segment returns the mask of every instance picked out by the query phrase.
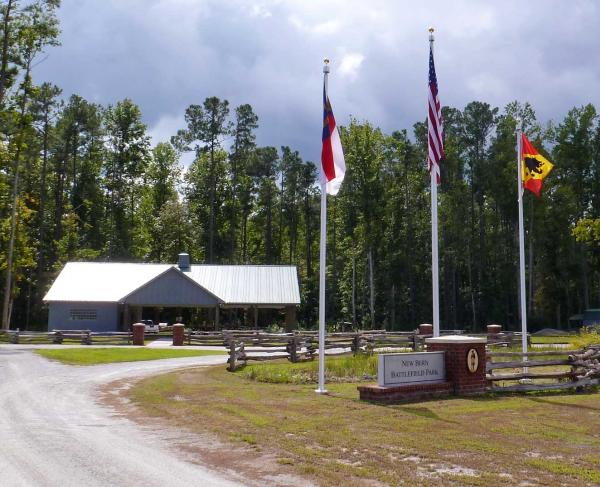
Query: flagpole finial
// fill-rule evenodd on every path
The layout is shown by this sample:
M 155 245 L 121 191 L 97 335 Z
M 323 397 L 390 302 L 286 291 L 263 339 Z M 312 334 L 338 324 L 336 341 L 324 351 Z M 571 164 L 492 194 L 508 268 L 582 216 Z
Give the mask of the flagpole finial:
M 323 61 L 324 65 L 323 68 L 323 72 L 325 73 L 329 73 L 330 69 L 329 66 L 330 60 L 327 58 L 326 57 Z
M 433 36 L 435 30 L 434 27 L 429 27 L 428 31 L 429 33 L 429 41 L 432 42 L 433 42 L 434 38 L 434 34 Z

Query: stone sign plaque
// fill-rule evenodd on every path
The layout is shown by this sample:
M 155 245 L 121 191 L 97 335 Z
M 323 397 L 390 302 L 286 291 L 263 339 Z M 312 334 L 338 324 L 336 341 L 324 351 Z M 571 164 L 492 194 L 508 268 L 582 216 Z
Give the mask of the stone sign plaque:
M 411 384 L 444 382 L 446 379 L 445 362 L 444 352 L 401 353 L 391 354 L 378 354 L 378 385 L 384 387 Z

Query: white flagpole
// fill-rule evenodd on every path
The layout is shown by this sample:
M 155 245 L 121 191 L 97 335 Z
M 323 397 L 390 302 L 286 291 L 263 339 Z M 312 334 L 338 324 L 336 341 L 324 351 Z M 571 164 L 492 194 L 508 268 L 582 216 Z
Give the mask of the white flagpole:
M 433 313 L 433 336 L 437 338 L 440 334 L 439 311 L 439 281 L 438 258 L 438 233 L 437 176 L 435 165 L 434 163 L 431 168 L 431 218 L 432 230 L 431 234 L 432 250 L 432 291 Z M 434 44 L 433 28 L 431 28 L 429 38 L 430 48 L 433 53 L 433 42 Z
M 526 307 L 525 274 L 524 239 L 523 195 L 522 174 L 521 162 L 522 154 L 522 123 L 520 118 L 517 118 L 517 127 L 516 131 L 517 145 L 518 199 L 519 229 L 519 260 L 520 294 L 521 321 L 522 341 L 522 350 L 523 354 L 527 353 L 527 318 Z M 525 363 L 529 358 L 524 355 L 523 360 Z M 527 367 L 523 367 L 523 372 L 527 373 Z
M 321 206 L 320 245 L 320 261 L 319 292 L 319 369 L 318 388 L 315 392 L 322 394 L 327 393 L 325 386 L 325 289 L 326 255 L 326 239 L 327 235 L 326 228 L 327 204 L 326 181 L 321 184 Z M 327 86 L 329 69 L 328 60 L 325 60 L 323 68 L 325 95 L 328 96 L 328 91 Z

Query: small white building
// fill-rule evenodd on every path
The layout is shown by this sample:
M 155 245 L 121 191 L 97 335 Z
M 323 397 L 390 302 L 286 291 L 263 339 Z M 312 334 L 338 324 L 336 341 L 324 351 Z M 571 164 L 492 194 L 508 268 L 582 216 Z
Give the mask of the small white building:
M 144 308 L 158 310 L 167 308 L 212 308 L 215 327 L 219 328 L 219 318 L 222 310 L 235 309 L 251 310 L 256 326 L 259 309 L 276 309 L 285 310 L 286 328 L 291 329 L 296 325 L 296 307 L 301 303 L 296 266 L 270 265 L 190 265 L 189 254 L 180 254 L 178 265 L 162 264 L 84 262 L 71 262 L 67 263 L 44 298 L 49 307 L 48 329 L 88 329 L 94 331 L 114 331 L 128 329 L 130 324 L 141 319 Z

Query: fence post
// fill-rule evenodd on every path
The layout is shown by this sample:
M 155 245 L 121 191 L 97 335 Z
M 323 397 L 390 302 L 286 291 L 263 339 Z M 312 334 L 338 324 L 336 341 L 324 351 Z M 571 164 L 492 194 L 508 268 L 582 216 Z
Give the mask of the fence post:
M 173 336 L 172 346 L 184 346 L 185 330 L 184 324 L 180 323 L 175 323 L 172 328 Z
M 131 326 L 133 326 L 133 345 L 142 346 L 144 346 L 144 337 L 145 327 L 144 323 L 135 323 Z
M 91 345 L 91 340 L 92 342 L 91 336 L 91 334 L 90 330 L 83 330 L 81 336 L 81 344 L 86 345 Z
M 356 332 L 352 339 L 351 351 L 352 351 L 354 355 L 356 355 L 360 353 L 360 333 Z
M 228 364 L 229 362 L 228 370 L 232 372 L 236 370 L 237 366 L 236 359 L 237 352 L 236 354 L 236 344 L 234 340 L 231 340 L 230 342 L 229 349 L 230 347 L 229 355 Z
M 231 332 L 228 330 L 224 331 L 223 332 L 223 343 L 225 347 L 229 347 L 230 346 L 233 339 Z
M 58 344 L 62 344 L 63 340 L 62 332 L 57 330 L 55 330 L 54 333 L 53 343 Z
M 18 327 L 15 332 L 10 336 L 10 340 L 12 344 L 19 344 L 19 334 L 20 330 Z
M 294 334 L 294 336 L 290 337 L 287 347 L 289 355 L 289 359 L 292 363 L 296 363 L 298 361 L 297 352 L 297 338 Z

